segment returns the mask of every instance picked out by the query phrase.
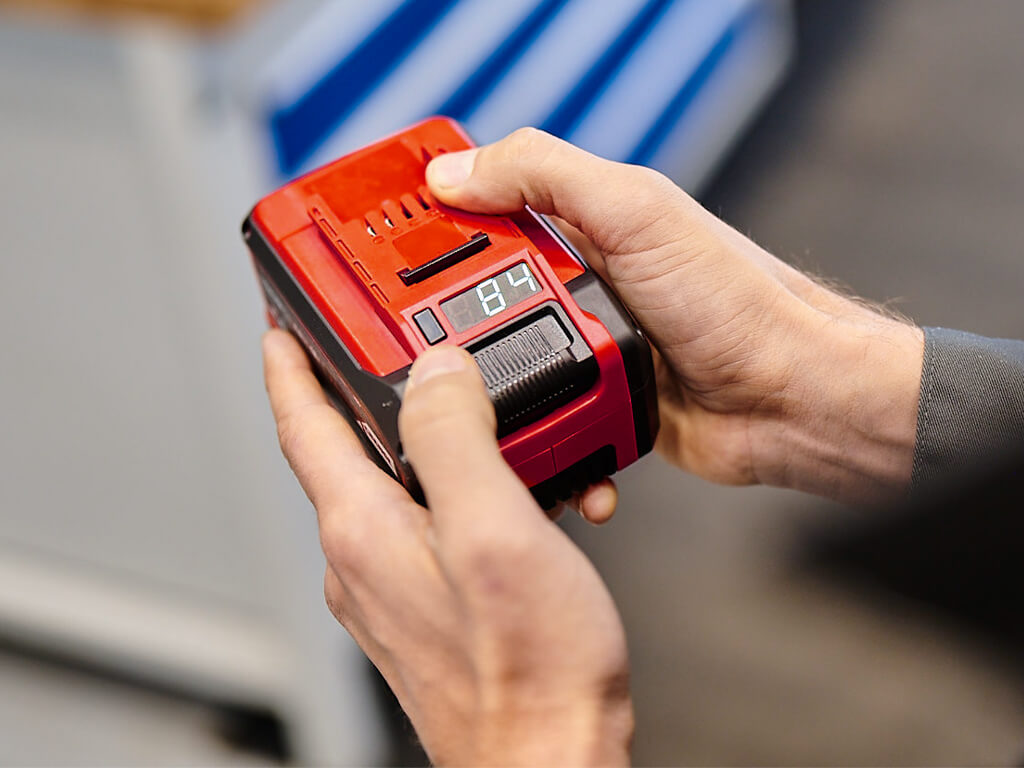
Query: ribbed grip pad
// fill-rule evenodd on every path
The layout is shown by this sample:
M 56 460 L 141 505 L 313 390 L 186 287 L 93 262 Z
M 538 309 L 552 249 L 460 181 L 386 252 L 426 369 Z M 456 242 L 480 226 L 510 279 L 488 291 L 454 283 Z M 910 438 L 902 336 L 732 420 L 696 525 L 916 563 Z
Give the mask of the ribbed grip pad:
M 544 314 L 527 325 L 472 353 L 481 371 L 496 411 L 499 437 L 508 434 L 523 425 L 552 411 L 592 385 L 596 377 L 596 365 L 589 351 L 584 360 L 578 360 L 572 349 L 572 340 L 554 316 Z

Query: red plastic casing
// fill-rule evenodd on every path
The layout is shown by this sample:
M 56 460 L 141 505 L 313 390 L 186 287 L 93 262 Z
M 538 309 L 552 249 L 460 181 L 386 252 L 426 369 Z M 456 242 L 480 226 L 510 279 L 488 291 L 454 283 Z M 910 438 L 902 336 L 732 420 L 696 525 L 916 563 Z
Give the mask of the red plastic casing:
M 600 371 L 595 384 L 581 396 L 499 440 L 503 456 L 528 486 L 547 480 L 603 446 L 612 445 L 618 470 L 639 458 L 630 387 L 619 346 L 602 321 L 578 305 L 567 285 L 589 269 L 532 211 L 522 210 L 505 216 L 479 215 L 445 206 L 432 197 L 424 178 L 426 163 L 439 154 L 471 148 L 473 143 L 455 122 L 445 118 L 432 118 L 341 158 L 291 182 L 259 201 L 248 220 L 255 227 L 362 368 L 382 378 L 406 368 L 429 345 L 412 318 L 415 313 L 430 307 L 448 337 L 441 342 L 466 346 L 485 333 L 548 302 L 557 301 L 593 351 Z M 462 333 L 456 332 L 439 304 L 522 260 L 528 263 L 542 291 Z M 420 266 L 481 232 L 488 234 L 491 246 L 419 283 L 406 286 L 397 273 Z

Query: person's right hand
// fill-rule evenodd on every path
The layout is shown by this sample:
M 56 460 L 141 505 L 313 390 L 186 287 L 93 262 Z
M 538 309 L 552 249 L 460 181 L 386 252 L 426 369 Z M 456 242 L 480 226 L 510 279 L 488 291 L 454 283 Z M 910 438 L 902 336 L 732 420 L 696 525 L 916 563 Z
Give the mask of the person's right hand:
M 659 353 L 659 386 L 662 427 L 657 446 L 671 461 L 712 481 L 733 484 L 762 483 L 797 488 L 844 500 L 876 499 L 907 489 L 910 480 L 924 339 L 920 329 L 884 316 L 827 289 L 793 269 L 711 215 L 665 177 L 649 169 L 606 161 L 540 131 L 524 128 L 491 145 L 438 157 L 427 168 L 427 180 L 433 195 L 446 204 L 477 212 L 507 213 L 528 205 L 536 212 L 559 216 L 589 240 L 588 261 L 607 279 L 649 335 Z

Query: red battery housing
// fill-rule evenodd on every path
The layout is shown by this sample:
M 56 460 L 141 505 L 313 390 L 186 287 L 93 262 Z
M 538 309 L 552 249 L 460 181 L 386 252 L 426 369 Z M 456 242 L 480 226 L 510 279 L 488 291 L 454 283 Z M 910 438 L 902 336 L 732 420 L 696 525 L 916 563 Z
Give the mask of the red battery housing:
M 527 209 L 505 216 L 480 215 L 444 206 L 432 197 L 425 183 L 425 166 L 434 156 L 475 146 L 454 120 L 432 118 L 341 158 L 283 186 L 258 202 L 242 226 L 265 297 L 270 323 L 293 332 L 305 348 L 330 398 L 361 434 L 369 455 L 422 502 L 421 491 L 399 441 L 397 418 L 410 366 L 420 352 L 439 342 L 462 346 L 476 358 L 496 411 L 502 455 L 545 508 L 636 460 L 651 449 L 659 426 L 651 351 L 640 330 L 616 297 L 544 218 Z

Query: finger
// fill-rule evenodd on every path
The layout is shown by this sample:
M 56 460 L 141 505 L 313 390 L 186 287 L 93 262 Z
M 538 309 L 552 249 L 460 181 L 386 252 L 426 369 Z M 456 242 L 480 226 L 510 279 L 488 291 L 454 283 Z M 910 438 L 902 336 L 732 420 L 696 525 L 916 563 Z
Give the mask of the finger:
M 263 343 L 265 380 L 282 450 L 306 493 L 319 512 L 364 500 L 379 504 L 379 494 L 392 497 L 402 489 L 367 457 L 361 442 L 341 415 L 330 405 L 322 388 L 313 373 L 307 357 L 298 342 L 288 333 L 280 330 L 270 330 L 264 336 Z
M 432 193 L 445 204 L 482 213 L 506 213 L 521 209 L 525 205 L 542 214 L 556 214 L 581 231 L 604 252 L 617 252 L 628 239 L 629 249 L 637 252 L 663 244 L 664 236 L 646 230 L 673 214 L 680 203 L 694 216 L 703 210 L 665 177 L 649 169 L 605 160 L 539 130 L 525 127 L 492 144 L 461 152 L 443 154 L 431 161 L 426 170 L 426 178 Z
M 543 511 L 547 518 L 553 522 L 560 520 L 565 512 L 567 507 L 571 508 L 571 499 L 569 502 L 561 503 L 562 502 L 556 503 L 552 508 L 544 509 Z
M 615 512 L 618 499 L 617 487 L 611 478 L 605 478 L 584 490 L 580 497 L 578 512 L 586 520 L 595 525 L 600 525 L 609 521 Z
M 580 494 L 572 494 L 566 501 L 555 500 L 550 507 L 543 507 L 542 510 L 551 521 L 556 522 L 561 519 L 566 511 L 570 510 L 578 514 L 579 512 Z
M 533 519 L 543 520 L 530 493 L 503 459 L 497 443 L 495 414 L 480 374 L 471 356 L 459 347 L 441 346 L 426 351 L 414 362 L 399 418 L 399 430 L 406 453 L 419 479 L 440 535 L 463 532 L 491 523 L 506 525 L 512 517 Z

